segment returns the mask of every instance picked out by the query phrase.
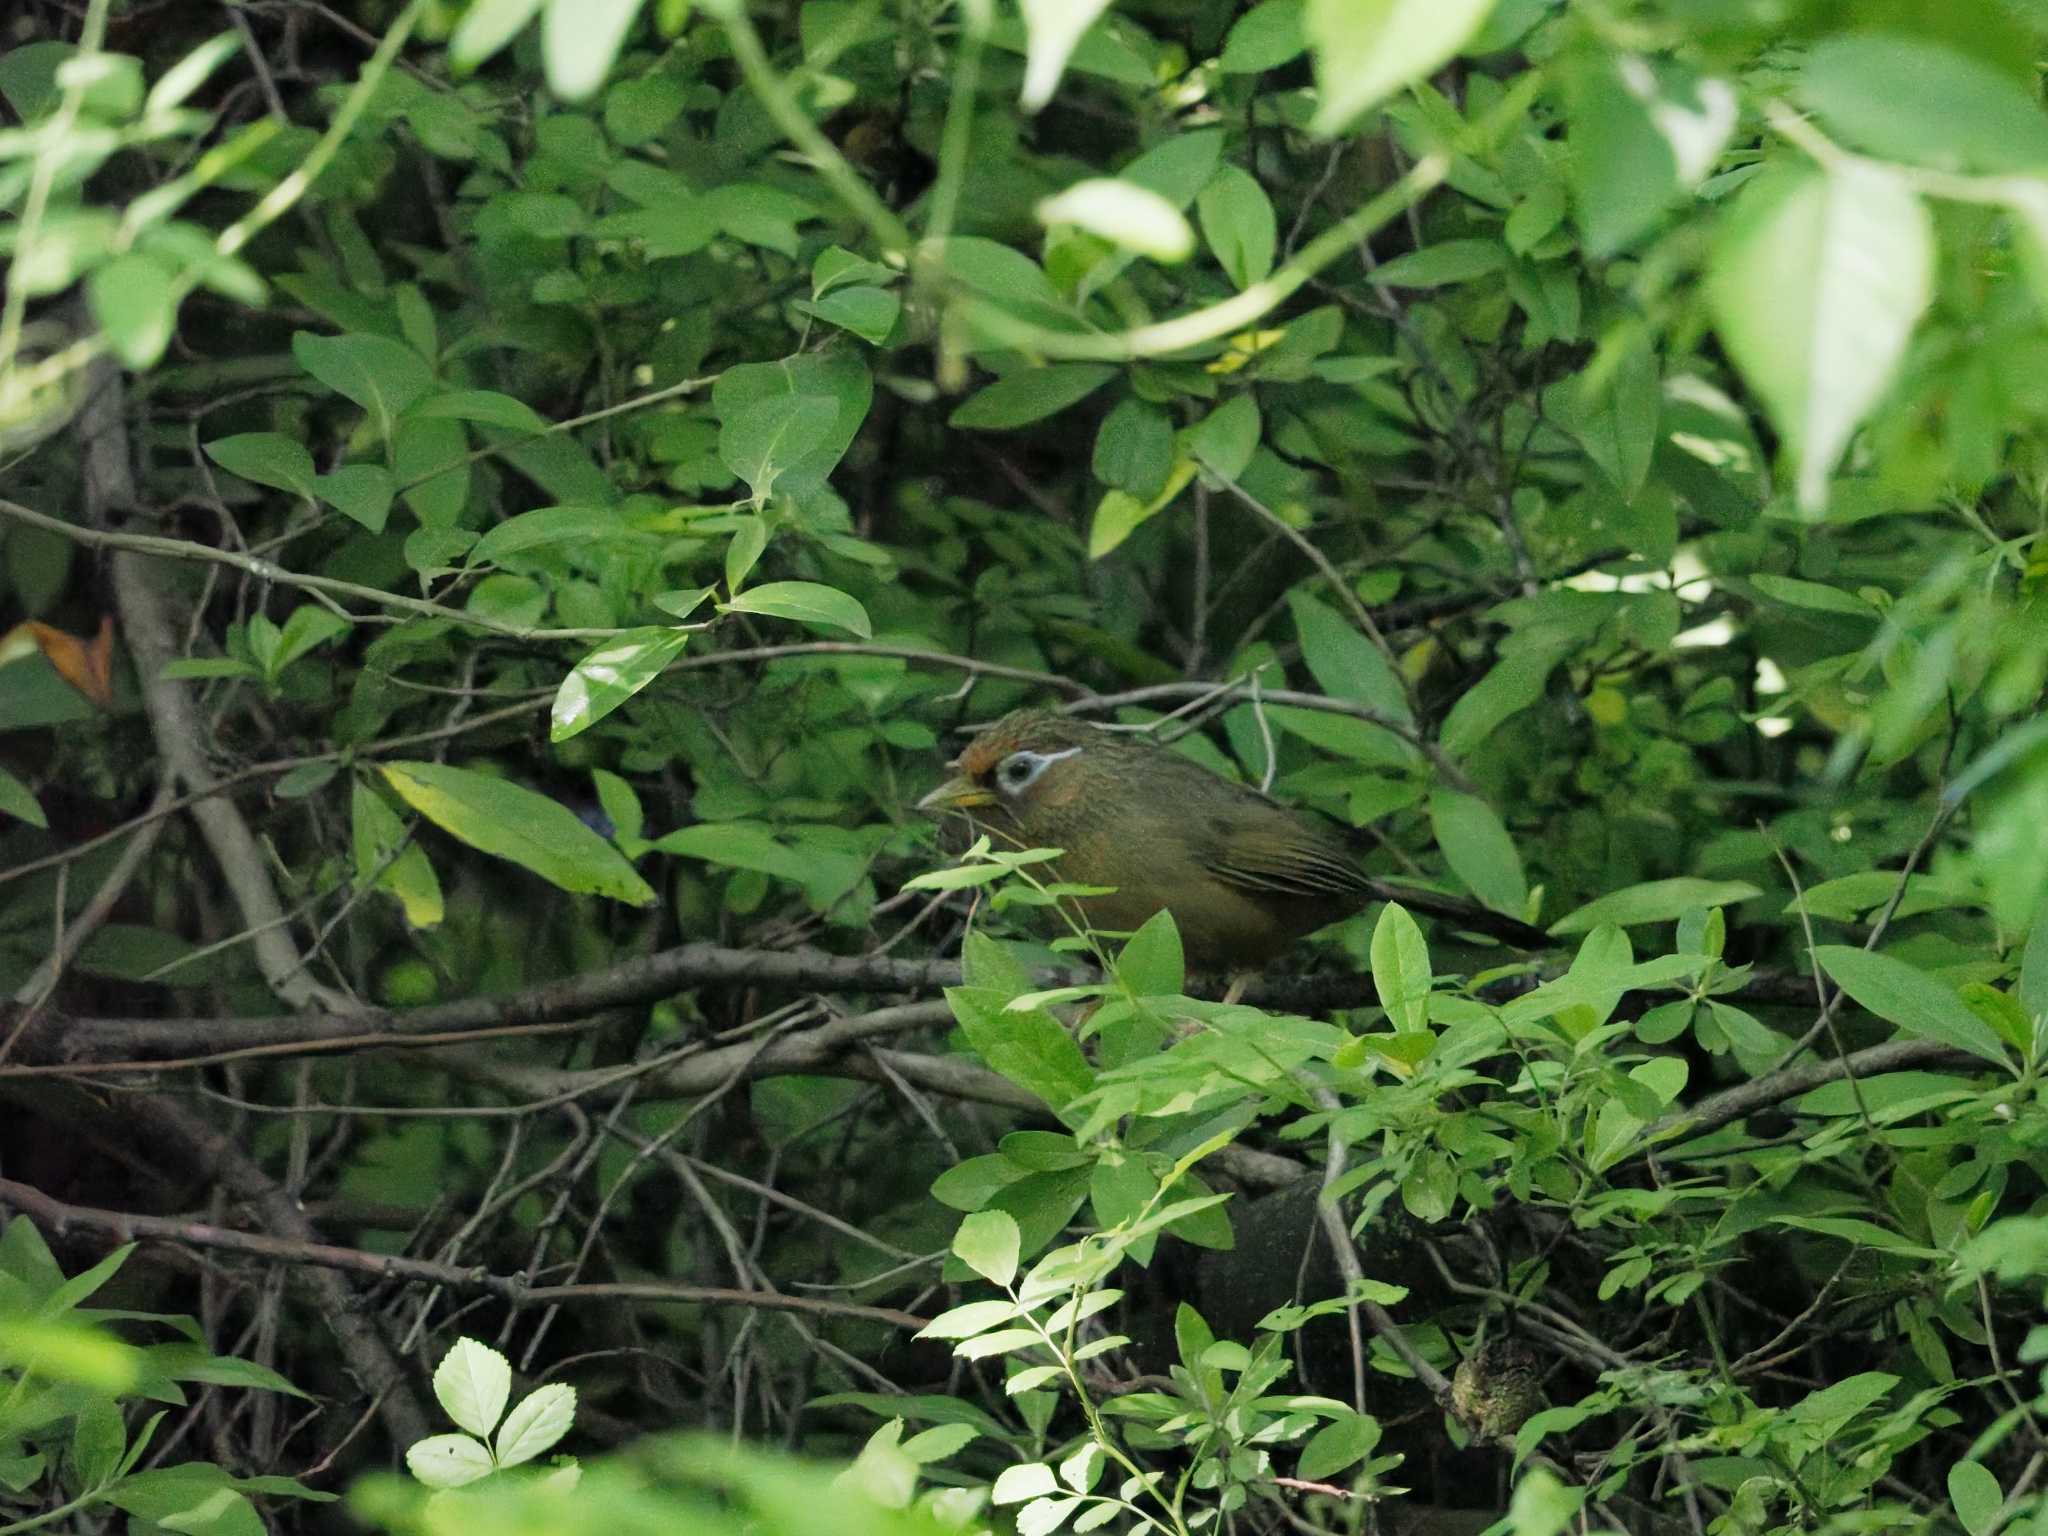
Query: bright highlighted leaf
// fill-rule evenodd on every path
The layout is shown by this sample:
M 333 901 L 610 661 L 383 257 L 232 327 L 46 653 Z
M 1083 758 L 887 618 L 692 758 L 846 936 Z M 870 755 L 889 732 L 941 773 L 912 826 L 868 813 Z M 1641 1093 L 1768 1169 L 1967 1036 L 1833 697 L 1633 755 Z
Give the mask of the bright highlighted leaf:
M 617 851 L 558 801 L 482 772 L 426 762 L 393 762 L 380 767 L 386 780 L 405 802 L 445 831 L 478 850 L 520 865 L 566 891 L 599 895 L 640 906 L 653 905 L 656 894 Z
M 578 662 L 559 687 L 551 712 L 550 741 L 559 742 L 571 738 L 606 716 L 652 682 L 687 645 L 689 630 L 651 626 L 605 642 Z
M 462 1338 L 449 1350 L 434 1373 L 433 1383 L 436 1399 L 450 1418 L 460 1427 L 477 1436 L 489 1436 L 503 1414 L 509 1395 L 511 1378 L 509 1362 L 503 1355 L 474 1339 Z
M 1321 102 L 1311 126 L 1316 133 L 1330 136 L 1350 126 L 1359 115 L 1405 86 L 1435 71 L 1465 46 L 1492 8 L 1493 0 L 1308 0 L 1304 29 L 1314 55 Z
M 131 252 L 95 269 L 86 283 L 92 310 L 115 354 L 131 369 L 149 369 L 161 359 L 176 326 L 177 292 L 171 271 L 152 256 Z
M 1932 291 L 1934 244 L 1931 219 L 1919 199 L 1896 173 L 1866 162 L 1850 162 L 1826 173 L 1802 166 L 1772 174 L 1747 187 L 1727 218 L 1711 262 L 1707 288 L 1718 331 L 1738 367 L 1765 402 L 1792 451 L 1800 506 L 1812 512 L 1825 505 L 1828 478 L 1862 419 L 1884 394 Z
M 979 1211 L 966 1216 L 957 1232 L 952 1247 L 954 1253 L 979 1275 L 997 1285 L 1007 1286 L 1015 1276 L 1020 1253 L 1019 1229 L 1013 1217 L 998 1211 Z
M 1026 66 L 1019 104 L 1026 113 L 1037 112 L 1051 99 L 1072 53 L 1082 37 L 1108 7 L 1108 0 L 1019 0 L 1027 31 Z
M 1180 210 L 1163 196 L 1142 186 L 1115 178 L 1093 178 L 1079 182 L 1038 204 L 1037 217 L 1046 225 L 1068 224 L 1125 249 L 1168 263 L 1184 262 L 1194 249 L 1194 234 Z
M 567 101 L 580 101 L 594 94 L 603 83 L 631 25 L 641 9 L 644 0 L 550 0 L 542 25 L 542 56 L 550 89 Z

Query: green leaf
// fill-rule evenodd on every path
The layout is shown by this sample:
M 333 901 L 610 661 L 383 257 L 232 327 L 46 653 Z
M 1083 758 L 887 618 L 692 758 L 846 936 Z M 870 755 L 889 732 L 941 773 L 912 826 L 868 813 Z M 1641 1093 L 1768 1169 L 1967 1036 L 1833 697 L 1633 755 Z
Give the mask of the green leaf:
M 521 513 L 491 528 L 468 549 L 467 562 L 472 568 L 501 562 L 508 556 L 555 543 L 645 542 L 625 525 L 617 509 L 599 506 L 556 506 Z
M 1864 619 L 1873 619 L 1879 616 L 1877 608 L 1861 597 L 1835 586 L 1767 573 L 1758 573 L 1749 578 L 1752 585 L 1770 599 L 1790 606 Z
M 296 439 L 280 433 L 256 432 L 216 439 L 203 445 L 208 456 L 227 471 L 249 481 L 306 496 L 314 496 L 315 466 L 311 453 Z
M 550 424 L 529 406 L 512 396 L 489 390 L 444 390 L 411 407 L 408 414 L 417 419 L 452 419 L 473 421 L 517 432 L 538 434 L 547 431 Z
M 349 620 L 317 605 L 303 604 L 294 610 L 283 627 L 278 645 L 267 663 L 267 676 L 273 681 L 294 661 L 318 647 L 348 632 L 353 627 Z
M 46 816 L 32 792 L 25 783 L 4 767 L 0 767 L 0 815 L 11 816 L 37 828 L 47 830 L 48 824 Z
M 758 515 L 743 515 L 737 519 L 724 556 L 724 574 L 728 592 L 737 595 L 744 587 L 767 546 L 768 532 L 766 520 Z
M 757 502 L 767 499 L 784 471 L 824 444 L 839 415 L 836 402 L 820 395 L 782 395 L 763 400 L 727 418 L 721 427 L 718 452 L 723 465 L 747 484 Z
M 1485 801 L 1461 792 L 1440 789 L 1430 796 L 1429 809 L 1436 840 L 1452 872 L 1489 908 L 1518 916 L 1527 905 L 1528 889 L 1519 854 L 1496 812 Z
M 2048 1018 L 2048 907 L 2037 908 L 2021 963 L 2017 994 L 2028 1015 L 2037 1020 Z
M 471 0 L 449 37 L 450 61 L 457 75 L 466 74 L 499 51 L 517 35 L 540 9 L 542 0 Z
M 1171 912 L 1162 909 L 1139 927 L 1125 944 L 1116 961 L 1116 974 L 1126 987 L 1140 996 L 1175 996 L 1182 992 L 1185 980 L 1185 964 L 1181 939 Z
M 117 357 L 130 369 L 151 369 L 162 357 L 175 330 L 179 295 L 173 272 L 154 256 L 131 252 L 96 268 L 87 279 L 87 291 L 93 314 Z
M 1381 1427 L 1376 1419 L 1368 1415 L 1347 1411 L 1319 1430 L 1308 1442 L 1297 1465 L 1296 1476 L 1305 1480 L 1323 1482 L 1354 1465 L 1371 1453 L 1381 1437 Z
M 327 337 L 300 331 L 293 336 L 292 352 L 301 367 L 318 381 L 364 408 L 375 419 L 380 437 L 392 437 L 398 417 L 433 388 L 433 373 L 424 359 L 409 346 L 385 336 L 364 333 Z
M 1951 1465 L 1946 1479 L 1949 1498 L 1968 1536 L 1989 1536 L 2005 1500 L 1997 1477 L 1979 1461 L 1965 1460 Z
M 1008 1012 L 1009 998 L 997 990 L 975 987 L 946 988 L 946 997 L 971 1046 L 993 1070 L 1059 1111 L 1093 1085 L 1093 1074 L 1075 1041 L 1053 1016 L 1043 1010 Z
M 1243 475 L 1258 448 L 1262 423 L 1257 401 L 1249 391 L 1235 396 L 1185 432 L 1186 450 L 1221 479 L 1234 482 Z
M 1107 486 L 1123 491 L 1140 503 L 1160 493 L 1173 464 L 1173 429 L 1169 417 L 1157 407 L 1133 397 L 1120 401 L 1105 418 L 1095 440 L 1092 467 L 1096 478 Z
M 1070 363 L 1014 371 L 964 400 L 948 418 L 949 426 L 983 430 L 1009 430 L 1049 417 L 1073 405 L 1109 381 L 1118 371 L 1109 365 Z
M 1288 594 L 1288 604 L 1309 670 L 1326 694 L 1362 704 L 1393 720 L 1407 722 L 1413 718 L 1404 689 L 1378 648 L 1336 611 L 1298 587 Z
M 1020 1256 L 1020 1237 L 1017 1222 L 1005 1213 L 994 1211 L 977 1211 L 964 1218 L 952 1242 L 952 1252 L 979 1275 L 996 1285 L 1007 1287 L 1015 1277 Z
M 902 310 L 902 301 L 896 294 L 877 287 L 856 285 L 834 289 L 820 298 L 798 306 L 819 318 L 859 336 L 877 346 L 885 343 L 895 327 Z
M 1304 31 L 1314 52 L 1316 77 L 1321 99 L 1310 128 L 1327 137 L 1349 128 L 1358 116 L 1401 88 L 1434 72 L 1464 46 L 1492 10 L 1493 0 L 1308 0 Z
M 1936 1040 L 1979 1056 L 2004 1069 L 2010 1065 L 2007 1050 L 1994 1031 L 1967 1006 L 1955 992 L 1918 969 L 1892 957 L 1850 946 L 1824 945 L 1813 948 L 1815 960 L 1856 1003 L 1908 1033 Z
M 1715 881 L 1689 877 L 1677 877 L 1643 883 L 1607 894 L 1555 921 L 1547 931 L 1557 936 L 1585 933 L 1606 924 L 1624 927 L 1646 923 L 1674 921 L 1692 909 L 1729 905 L 1761 895 L 1760 888 L 1743 881 Z
M 372 533 L 381 533 L 385 527 L 395 492 L 395 483 L 390 473 L 380 465 L 350 464 L 314 478 L 311 488 L 314 494 Z
M 1884 394 L 1932 292 L 1934 241 L 1930 215 L 1898 174 L 1859 160 L 1823 173 L 1802 165 L 1765 175 L 1746 187 L 1725 219 L 1708 268 L 1707 295 L 1721 339 L 1743 375 L 1765 402 L 1796 464 L 1798 502 L 1809 512 L 1824 506 L 1829 476 L 1862 419 Z
M 1445 716 L 1439 732 L 1439 746 L 1453 758 L 1463 759 L 1479 748 L 1501 724 L 1542 698 L 1550 675 L 1567 650 L 1560 645 L 1518 651 L 1502 657 L 1483 677 L 1460 695 Z
M 602 85 L 644 0 L 549 0 L 541 29 L 542 58 L 549 88 L 565 101 L 578 102 L 593 96 Z
M 820 441 L 792 460 L 785 440 L 784 451 L 776 455 L 776 492 L 792 497 L 804 497 L 824 488 L 828 475 L 843 457 L 868 412 L 872 400 L 873 378 L 857 349 L 841 347 L 765 363 L 745 363 L 724 368 L 712 392 L 712 405 L 721 423 L 721 453 L 724 428 L 777 397 L 830 400 L 835 416 Z
M 563 1383 L 548 1383 L 537 1388 L 518 1403 L 506 1417 L 493 1445 L 499 1467 L 518 1466 L 534 1459 L 554 1446 L 572 1427 L 577 1397 L 575 1388 Z
M 690 630 L 650 626 L 607 641 L 583 657 L 564 679 L 556 694 L 551 713 L 550 742 L 560 742 L 572 738 L 605 717 L 652 682 L 682 652 L 690 636 Z
M 1262 73 L 1285 65 L 1306 50 L 1308 44 L 1304 26 L 1305 0 L 1262 0 L 1233 22 L 1218 62 L 1224 74 Z
M 496 1469 L 488 1448 L 471 1435 L 447 1433 L 428 1437 L 408 1447 L 405 1454 L 407 1468 L 420 1483 L 437 1490 L 455 1488 L 478 1481 Z
M 475 1436 L 488 1437 L 499 1422 L 509 1398 L 512 1374 L 506 1357 L 473 1338 L 460 1338 L 448 1351 L 434 1372 L 433 1385 L 436 1399 L 452 1421 Z
M 1197 208 L 1204 239 L 1231 280 L 1241 290 L 1265 279 L 1272 271 L 1277 245 L 1277 220 L 1269 197 L 1256 179 L 1238 166 L 1224 165 L 1198 195 Z
M 1844 144 L 1882 158 L 1949 171 L 1970 172 L 2024 171 L 2048 166 L 2048 121 L 2028 88 L 2010 75 L 1965 52 L 1924 36 L 1875 31 L 1838 34 L 1817 42 L 1806 55 L 1797 95 Z
M 863 639 L 872 638 L 872 627 L 864 607 L 847 593 L 816 583 L 793 581 L 767 583 L 747 590 L 718 605 L 720 611 L 754 613 L 844 629 Z
M 435 928 L 446 914 L 440 884 L 423 849 L 415 842 L 407 842 L 405 824 L 379 794 L 360 780 L 352 785 L 351 814 L 355 883 L 358 890 L 372 881 L 399 901 L 408 925 L 416 929 Z
M 481 772 L 426 762 L 392 762 L 379 769 L 398 795 L 435 825 L 480 851 L 516 863 L 566 891 L 599 895 L 640 906 L 653 905 L 657 896 L 614 847 L 590 830 L 575 813 L 549 797 Z
M 1570 154 L 1566 163 L 1587 255 L 1601 260 L 1622 251 L 1654 227 L 1666 210 L 1713 169 L 1737 121 L 1737 99 L 1727 82 L 1701 78 L 1675 61 L 1589 48 L 1572 59 L 1566 75 Z
M 1371 282 L 1384 287 L 1432 288 L 1465 282 L 1500 270 L 1508 263 L 1504 247 L 1492 240 L 1464 239 L 1424 247 L 1385 262 L 1371 272 Z
M 1428 1029 L 1428 1002 L 1432 981 L 1427 941 L 1412 916 L 1397 903 L 1388 903 L 1377 922 L 1371 944 L 1371 969 L 1375 990 L 1392 1026 L 1398 1031 L 1419 1032 Z

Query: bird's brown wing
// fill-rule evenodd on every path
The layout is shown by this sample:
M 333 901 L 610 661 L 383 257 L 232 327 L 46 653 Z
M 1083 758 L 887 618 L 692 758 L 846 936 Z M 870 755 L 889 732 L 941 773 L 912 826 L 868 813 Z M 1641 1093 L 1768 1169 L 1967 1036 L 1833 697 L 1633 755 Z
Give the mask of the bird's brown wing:
M 1218 880 L 1248 892 L 1298 897 L 1359 897 L 1371 892 L 1372 886 L 1339 833 L 1273 804 L 1247 801 L 1257 805 L 1262 814 L 1240 816 L 1229 827 L 1215 826 L 1202 851 L 1202 862 Z

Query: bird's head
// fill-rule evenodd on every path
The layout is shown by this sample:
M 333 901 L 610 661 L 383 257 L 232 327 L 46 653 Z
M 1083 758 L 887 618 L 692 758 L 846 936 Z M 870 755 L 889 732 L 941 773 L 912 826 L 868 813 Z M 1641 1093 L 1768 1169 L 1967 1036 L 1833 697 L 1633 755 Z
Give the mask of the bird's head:
M 1112 738 L 1093 727 L 1041 710 L 1013 712 L 978 734 L 950 765 L 956 774 L 917 803 L 921 811 L 964 814 L 972 820 L 1022 839 L 1030 847 L 1029 828 L 1044 825 L 1048 813 L 1075 806 L 1100 776 Z

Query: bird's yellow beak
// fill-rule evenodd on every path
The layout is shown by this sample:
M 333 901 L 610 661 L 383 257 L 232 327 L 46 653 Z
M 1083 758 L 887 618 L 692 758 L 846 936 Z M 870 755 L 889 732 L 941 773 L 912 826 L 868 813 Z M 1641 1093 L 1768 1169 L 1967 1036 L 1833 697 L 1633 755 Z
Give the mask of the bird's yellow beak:
M 995 795 L 965 774 L 947 780 L 920 800 L 915 808 L 920 811 L 962 811 L 995 803 Z

